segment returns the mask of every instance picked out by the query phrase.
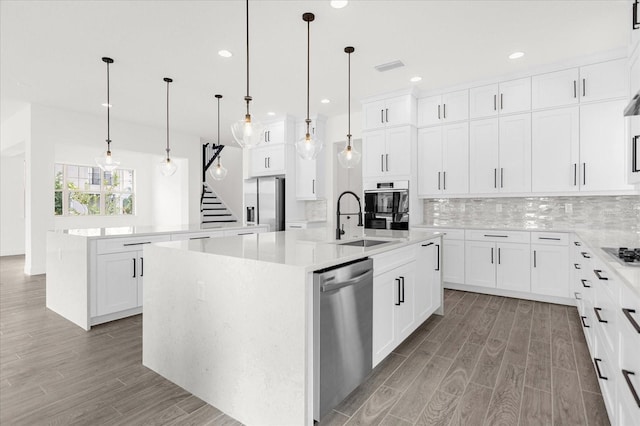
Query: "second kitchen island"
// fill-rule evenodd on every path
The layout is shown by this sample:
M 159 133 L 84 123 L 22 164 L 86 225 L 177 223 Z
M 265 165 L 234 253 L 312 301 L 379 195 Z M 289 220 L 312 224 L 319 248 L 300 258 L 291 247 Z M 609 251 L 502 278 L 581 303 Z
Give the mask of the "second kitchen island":
M 372 367 L 376 365 L 433 313 L 441 313 L 442 299 L 440 235 L 429 232 L 407 232 L 366 230 L 363 239 L 383 241 L 380 245 L 361 247 L 341 244 L 354 240 L 334 241 L 332 229 L 325 228 L 301 231 L 268 233 L 209 240 L 163 243 L 144 247 L 144 254 L 149 266 L 144 294 L 143 339 L 143 364 L 245 424 L 278 425 L 311 425 L 318 412 L 318 348 L 314 342 L 314 301 L 314 272 L 368 258 L 373 260 L 372 335 Z

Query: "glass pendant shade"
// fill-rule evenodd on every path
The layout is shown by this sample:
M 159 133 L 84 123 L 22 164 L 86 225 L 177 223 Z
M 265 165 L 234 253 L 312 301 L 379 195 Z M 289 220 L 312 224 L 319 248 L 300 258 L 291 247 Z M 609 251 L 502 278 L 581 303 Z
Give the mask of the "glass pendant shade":
M 228 172 L 226 168 L 219 162 L 215 165 L 215 166 L 210 168 L 209 171 L 210 174 L 213 179 L 218 181 L 222 180 L 226 177 Z
M 168 177 L 174 175 L 177 169 L 177 165 L 170 158 L 166 158 L 159 163 L 159 169 L 161 174 Z
M 96 163 L 100 169 L 107 172 L 111 172 L 115 170 L 120 164 L 120 162 L 115 160 L 111 152 L 112 151 L 105 151 L 100 157 L 96 157 L 95 160 Z
M 323 146 L 322 142 L 316 139 L 313 135 L 309 134 L 305 134 L 296 144 L 296 150 L 299 157 L 306 160 L 311 160 L 315 159 L 320 151 L 322 150 Z
M 245 119 L 235 122 L 231 128 L 233 137 L 242 148 L 252 148 L 258 145 L 262 140 L 264 127 L 261 123 L 253 121 L 250 115 L 247 115 Z
M 352 168 L 356 166 L 360 161 L 361 157 L 361 153 L 356 150 L 348 143 L 343 150 L 337 155 L 340 165 L 345 168 Z

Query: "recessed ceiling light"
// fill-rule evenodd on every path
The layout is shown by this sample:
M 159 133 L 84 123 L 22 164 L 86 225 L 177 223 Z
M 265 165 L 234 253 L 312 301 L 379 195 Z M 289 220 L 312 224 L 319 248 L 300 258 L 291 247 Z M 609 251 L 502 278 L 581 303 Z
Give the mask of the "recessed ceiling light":
M 330 100 L 325 98 L 326 99 L 322 99 L 320 102 L 324 104 L 326 104 L 330 103 Z
M 513 53 L 509 55 L 509 59 L 516 59 L 520 58 L 524 56 L 524 52 L 513 52 Z
M 422 77 L 418 76 L 415 76 L 409 79 L 411 80 L 409 81 L 414 82 L 418 82 L 422 80 Z
M 112 106 L 113 105 L 106 103 L 102 103 L 104 104 L 100 104 L 104 107 L 106 107 L 111 108 Z
M 348 2 L 347 0 L 333 0 L 329 2 L 333 8 L 339 9 L 343 8 L 347 6 Z
M 226 58 L 233 56 L 233 55 L 230 51 L 226 50 L 222 50 L 218 51 L 219 56 Z
M 267 115 L 270 116 L 274 116 L 277 114 L 274 112 L 267 112 Z

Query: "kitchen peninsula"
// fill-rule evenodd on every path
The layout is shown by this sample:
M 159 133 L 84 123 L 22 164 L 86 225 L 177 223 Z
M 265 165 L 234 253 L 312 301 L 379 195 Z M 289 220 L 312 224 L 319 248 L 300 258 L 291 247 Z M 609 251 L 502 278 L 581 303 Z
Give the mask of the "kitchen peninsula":
M 314 273 L 365 258 L 373 259 L 372 367 L 378 363 L 433 313 L 442 313 L 442 295 L 440 273 L 441 237 L 436 232 L 368 230 L 359 238 L 336 241 L 333 229 L 321 228 L 230 237 L 219 240 L 197 240 L 154 244 L 143 247 L 149 272 L 145 276 L 143 331 L 143 364 L 245 424 L 280 425 L 311 425 L 317 414 L 318 380 L 318 348 L 315 343 L 318 301 L 315 297 Z M 359 247 L 351 245 L 362 239 L 382 241 L 377 245 Z M 352 327 L 346 315 L 343 319 L 345 328 Z

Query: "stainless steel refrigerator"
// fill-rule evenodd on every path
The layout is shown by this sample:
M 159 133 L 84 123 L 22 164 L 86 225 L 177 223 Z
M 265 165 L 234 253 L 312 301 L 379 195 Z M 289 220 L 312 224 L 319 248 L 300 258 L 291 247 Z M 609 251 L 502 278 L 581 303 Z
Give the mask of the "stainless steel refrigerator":
M 285 229 L 285 178 L 282 176 L 271 176 L 269 177 L 257 178 L 245 180 L 245 218 L 247 225 L 269 225 L 271 231 L 281 231 Z

